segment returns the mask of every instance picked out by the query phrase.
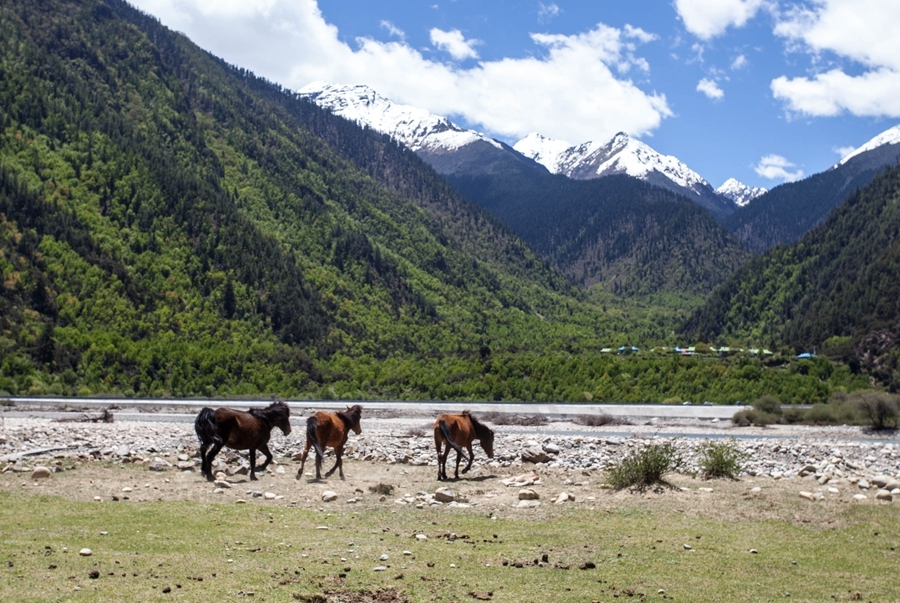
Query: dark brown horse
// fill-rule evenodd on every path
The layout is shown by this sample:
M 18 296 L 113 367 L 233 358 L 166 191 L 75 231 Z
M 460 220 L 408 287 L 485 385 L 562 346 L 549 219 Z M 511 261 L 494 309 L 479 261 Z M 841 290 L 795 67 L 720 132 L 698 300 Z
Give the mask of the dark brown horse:
M 225 408 L 212 409 L 205 406 L 197 416 L 195 422 L 195 430 L 200 440 L 201 472 L 209 481 L 213 481 L 212 461 L 224 445 L 237 450 L 249 450 L 250 468 L 250 480 L 256 480 L 256 450 L 262 452 L 267 459 L 258 469 L 263 472 L 272 459 L 272 455 L 267 445 L 272 427 L 279 427 L 286 437 L 291 433 L 291 427 L 289 419 L 290 411 L 288 405 L 282 401 L 278 401 L 265 408 L 242 411 Z
M 334 448 L 336 457 L 336 464 L 325 474 L 325 478 L 331 476 L 336 468 L 339 472 L 340 478 L 344 479 L 342 468 L 342 453 L 351 430 L 357 435 L 361 433 L 360 421 L 362 409 L 361 405 L 355 405 L 343 411 L 332 413 L 320 411 L 315 413 L 307 419 L 307 436 L 305 448 L 301 457 L 301 466 L 295 478 L 300 479 L 303 474 L 304 467 L 310 448 L 314 447 L 315 451 L 316 479 L 321 479 L 321 467 L 324 456 L 324 448 L 330 446 Z
M 457 451 L 455 479 L 459 479 L 459 467 L 461 458 L 464 454 L 461 447 L 466 446 L 468 452 L 468 461 L 466 466 L 463 470 L 464 475 L 471 467 L 474 456 L 472 444 L 475 440 L 479 440 L 482 447 L 489 458 L 493 458 L 493 450 L 494 432 L 489 428 L 481 423 L 466 410 L 459 414 L 442 414 L 436 420 L 434 426 L 434 436 L 438 459 L 438 480 L 446 480 L 446 462 L 451 448 Z M 448 444 L 442 453 L 442 443 Z

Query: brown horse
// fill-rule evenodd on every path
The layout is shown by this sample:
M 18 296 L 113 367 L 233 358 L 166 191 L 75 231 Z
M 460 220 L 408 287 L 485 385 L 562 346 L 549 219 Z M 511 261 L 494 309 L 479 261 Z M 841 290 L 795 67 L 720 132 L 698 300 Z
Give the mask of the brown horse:
M 278 426 L 286 437 L 291 433 L 291 427 L 289 419 L 290 411 L 288 405 L 282 401 L 278 401 L 265 408 L 242 411 L 225 408 L 212 409 L 205 406 L 195 419 L 195 430 L 200 440 L 201 472 L 211 482 L 214 478 L 212 471 L 212 461 L 224 445 L 237 450 L 249 450 L 250 468 L 250 480 L 256 480 L 255 471 L 256 450 L 261 451 L 267 459 L 258 469 L 263 472 L 272 459 L 272 455 L 267 445 L 272 428 Z
M 301 466 L 295 478 L 300 479 L 303 474 L 304 467 L 310 448 L 315 447 L 316 480 L 321 479 L 321 467 L 324 456 L 324 448 L 330 446 L 334 448 L 336 456 L 336 464 L 324 475 L 329 478 L 337 468 L 342 481 L 344 477 L 342 469 L 342 453 L 351 430 L 357 435 L 361 433 L 360 421 L 362 409 L 361 405 L 355 405 L 343 411 L 332 413 L 320 411 L 315 413 L 307 419 L 307 436 L 305 448 L 301 457 Z
M 441 414 L 434 423 L 434 436 L 438 459 L 438 481 L 448 479 L 446 473 L 446 462 L 451 448 L 457 451 L 455 479 L 459 479 L 459 470 L 460 460 L 463 455 L 462 446 L 466 447 L 468 451 L 468 462 L 463 471 L 464 475 L 470 468 L 474 457 L 472 446 L 473 441 L 479 440 L 482 447 L 489 458 L 493 458 L 493 450 L 494 432 L 489 428 L 481 423 L 466 410 L 459 414 Z M 446 443 L 448 447 L 442 452 L 442 443 Z

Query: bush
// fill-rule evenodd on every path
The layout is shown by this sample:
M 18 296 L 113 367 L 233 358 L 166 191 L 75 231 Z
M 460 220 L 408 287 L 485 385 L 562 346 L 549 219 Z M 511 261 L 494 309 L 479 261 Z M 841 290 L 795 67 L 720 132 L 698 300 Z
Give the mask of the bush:
M 374 494 L 378 494 L 387 496 L 392 494 L 394 490 L 394 486 L 389 484 L 385 484 L 380 482 L 374 486 L 369 486 L 368 490 Z
M 761 397 L 754 402 L 752 406 L 757 411 L 771 415 L 780 416 L 782 413 L 781 402 L 775 397 L 766 395 Z
M 667 473 L 678 469 L 682 465 L 682 460 L 676 449 L 674 441 L 670 441 L 662 444 L 653 444 L 641 450 L 631 452 L 628 456 L 619 463 L 608 470 L 607 481 L 614 489 L 619 490 L 630 488 L 640 491 L 657 484 L 670 486 L 662 477 Z
M 605 413 L 598 414 L 582 414 L 575 416 L 572 420 L 572 422 L 580 425 L 596 427 L 607 425 L 626 425 L 631 423 L 626 419 L 621 419 L 615 418 Z
M 743 463 L 749 455 L 737 449 L 736 442 L 732 439 L 727 441 L 709 441 L 703 448 L 700 462 L 701 474 L 704 479 L 724 478 L 735 479 L 743 469 Z
M 900 397 L 883 392 L 871 391 L 862 391 L 853 393 L 850 399 L 857 409 L 868 421 L 870 427 L 875 430 L 893 429 L 897 428 L 900 417 Z
M 732 422 L 737 425 L 744 427 L 752 425 L 763 427 L 779 422 L 779 417 L 770 413 L 753 409 L 745 409 L 735 414 L 732 418 Z
M 483 413 L 479 416 L 480 420 L 492 423 L 496 425 L 531 426 L 539 426 L 548 424 L 549 421 L 545 415 L 525 415 L 493 411 Z

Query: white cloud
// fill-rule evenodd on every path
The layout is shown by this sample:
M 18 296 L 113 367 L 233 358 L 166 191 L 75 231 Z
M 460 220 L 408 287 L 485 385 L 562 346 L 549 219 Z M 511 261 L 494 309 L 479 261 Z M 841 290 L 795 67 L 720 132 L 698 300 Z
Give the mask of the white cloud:
M 747 60 L 745 55 L 741 54 L 732 61 L 730 68 L 735 71 L 744 68 L 748 64 L 748 60 Z
M 675 0 L 675 9 L 688 31 L 702 39 L 707 40 L 722 34 L 731 26 L 741 27 L 759 11 L 763 6 L 767 5 L 767 0 Z
M 793 182 L 802 178 L 804 174 L 803 170 L 799 169 L 792 171 L 789 170 L 796 167 L 794 163 L 779 155 L 771 154 L 761 158 L 760 162 L 753 167 L 756 173 L 765 178 L 773 180 L 780 180 L 784 182 Z
M 380 23 L 380 26 L 388 31 L 390 35 L 396 37 L 402 41 L 406 40 L 405 32 L 397 27 L 390 21 L 386 20 L 382 20 Z
M 900 25 L 900 3 L 895 0 L 813 0 L 810 4 L 796 7 L 782 15 L 775 29 L 776 34 L 785 38 L 792 49 L 806 50 L 818 63 L 832 54 L 854 63 L 855 71 L 862 66 L 862 73 L 849 75 L 845 67 L 834 67 L 832 62 L 828 71 L 792 78 L 782 76 L 772 81 L 771 88 L 775 97 L 784 101 L 789 111 L 811 116 L 831 116 L 846 112 L 859 116 L 877 116 L 900 117 L 900 37 L 895 33 Z
M 553 3 L 546 5 L 539 1 L 538 17 L 539 21 L 543 23 L 548 22 L 560 14 L 561 10 L 557 4 Z
M 461 31 L 456 29 L 448 31 L 444 31 L 434 27 L 430 32 L 430 39 L 433 45 L 451 55 L 455 60 L 459 61 L 478 58 L 478 54 L 473 47 L 481 43 L 479 40 L 466 40 Z
M 653 37 L 637 28 L 617 29 L 602 24 L 577 35 L 531 34 L 535 49 L 531 56 L 482 61 L 467 68 L 430 59 L 402 40 L 385 42 L 364 37 L 347 44 L 336 27 L 326 22 L 315 0 L 241 0 L 244 12 L 236 16 L 227 11 L 209 11 L 209 0 L 132 0 L 138 7 L 159 17 L 165 25 L 184 32 L 196 43 L 224 59 L 295 90 L 315 80 L 352 84 L 365 84 L 397 102 L 424 108 L 438 114 L 461 118 L 491 135 L 512 140 L 537 130 L 552 138 L 575 141 L 608 139 L 621 130 L 635 137 L 652 133 L 671 112 L 664 94 L 643 91 L 625 75 L 633 69 L 647 72 L 650 64 L 636 54 L 638 44 Z
M 696 87 L 696 90 L 704 94 L 710 99 L 717 100 L 724 98 L 724 92 L 713 79 L 702 78 Z
M 834 147 L 832 150 L 842 158 L 856 150 L 856 147 L 850 146 L 846 146 L 844 147 Z

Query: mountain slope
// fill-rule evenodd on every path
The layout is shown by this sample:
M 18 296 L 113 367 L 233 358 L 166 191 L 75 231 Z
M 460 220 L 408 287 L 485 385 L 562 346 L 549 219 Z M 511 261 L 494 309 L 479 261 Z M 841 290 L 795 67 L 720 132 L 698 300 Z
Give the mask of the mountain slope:
M 777 244 L 794 242 L 820 222 L 849 195 L 855 190 L 866 186 L 884 166 L 895 165 L 900 161 L 900 146 L 888 141 L 897 139 L 886 135 L 895 131 L 900 132 L 900 127 L 895 127 L 863 145 L 830 169 L 797 182 L 783 184 L 770 190 L 725 219 L 724 225 L 738 237 L 749 250 L 761 252 Z
M 620 132 L 605 144 L 590 142 L 572 146 L 533 133 L 515 144 L 513 148 L 544 165 L 551 173 L 562 174 L 574 179 L 583 180 L 603 177 L 615 174 L 625 174 L 685 196 L 705 208 L 721 220 L 734 211 L 736 206 L 732 200 L 717 193 L 708 182 L 682 162 L 673 156 L 662 155 L 647 145 Z
M 761 345 L 790 345 L 803 350 L 830 347 L 858 366 L 867 364 L 877 378 L 895 388 L 900 386 L 900 374 L 897 361 L 900 357 L 900 280 L 896 279 L 900 271 L 900 167 L 890 167 L 879 174 L 864 188 L 855 192 L 822 223 L 793 245 L 776 247 L 750 262 L 718 289 L 684 326 L 683 333 L 704 339 L 727 341 L 731 338 Z
M 683 197 L 624 175 L 588 180 L 574 180 L 560 175 L 538 174 L 523 171 L 502 176 L 449 176 L 451 183 L 466 197 L 490 211 L 526 240 L 536 250 L 576 281 L 588 287 L 598 285 L 609 291 L 628 296 L 665 293 L 681 295 L 703 296 L 740 266 L 747 256 L 736 241 L 708 213 Z
M 600 324 L 599 311 L 575 298 L 569 283 L 488 213 L 466 202 L 413 153 L 380 134 L 360 128 L 238 68 L 230 67 L 120 0 L 50 1 L 2 0 L 0 24 L 0 198 L 1 344 L 0 391 L 73 393 L 76 389 L 146 395 L 301 392 L 328 378 L 320 367 L 334 357 L 416 355 L 494 346 L 545 346 L 560 341 L 588 340 L 616 326 Z

